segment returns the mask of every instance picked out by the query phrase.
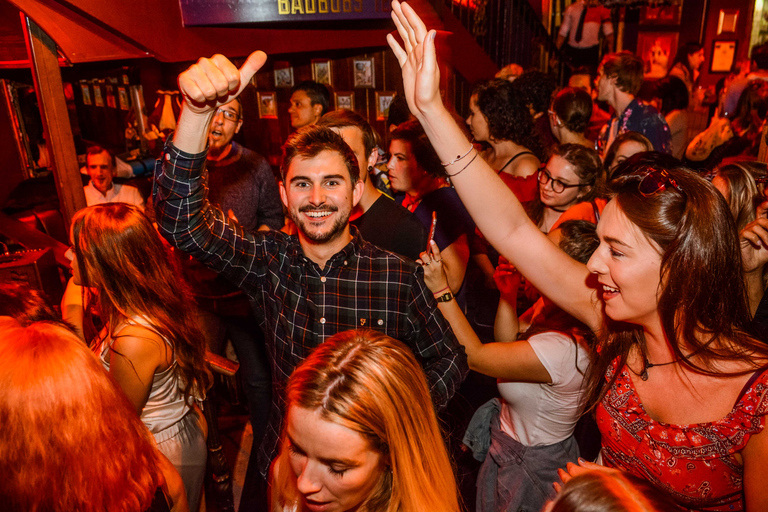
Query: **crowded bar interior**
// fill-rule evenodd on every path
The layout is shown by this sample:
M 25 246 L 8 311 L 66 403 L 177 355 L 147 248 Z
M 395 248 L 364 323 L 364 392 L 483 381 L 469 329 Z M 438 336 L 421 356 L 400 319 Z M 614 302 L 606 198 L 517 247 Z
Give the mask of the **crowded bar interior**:
M 0 0 L 0 414 L 0 511 L 477 511 L 766 511 L 768 462 L 768 131 L 768 7 L 760 0 Z

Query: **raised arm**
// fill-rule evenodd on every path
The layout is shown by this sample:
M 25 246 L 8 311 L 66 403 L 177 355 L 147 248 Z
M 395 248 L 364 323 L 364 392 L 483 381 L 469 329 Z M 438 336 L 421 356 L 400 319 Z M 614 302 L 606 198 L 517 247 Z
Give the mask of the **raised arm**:
M 186 252 L 239 285 L 252 274 L 250 270 L 263 251 L 263 238 L 247 232 L 234 220 L 230 220 L 224 212 L 208 203 L 203 178 L 203 170 L 205 163 L 208 125 L 217 108 L 238 95 L 267 58 L 263 52 L 254 52 L 239 70 L 222 55 L 200 60 L 180 75 L 178 84 L 184 98 L 181 116 L 172 143 L 168 143 L 162 156 L 156 164 L 153 194 L 156 219 L 160 233 L 174 246 Z
M 392 17 L 403 40 L 404 47 L 390 34 L 387 39 L 402 68 L 405 95 L 412 112 L 419 120 L 441 160 L 448 163 L 446 170 L 462 201 L 480 230 L 497 250 L 502 254 L 545 295 L 566 311 L 595 330 L 602 324 L 602 315 L 595 291 L 587 286 L 588 273 L 586 266 L 573 260 L 548 240 L 529 219 L 522 205 L 484 160 L 473 149 L 465 158 L 457 158 L 471 145 L 442 103 L 439 92 L 439 70 L 437 66 L 434 41 L 435 31 L 428 31 L 422 21 L 409 5 L 392 0 Z

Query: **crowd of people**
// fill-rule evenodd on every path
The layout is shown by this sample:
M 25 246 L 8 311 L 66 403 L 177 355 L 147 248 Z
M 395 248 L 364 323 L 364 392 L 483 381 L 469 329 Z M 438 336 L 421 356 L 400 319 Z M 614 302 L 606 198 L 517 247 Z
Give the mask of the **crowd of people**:
M 668 76 L 644 86 L 642 61 L 631 52 L 607 53 L 591 78 L 589 68 L 576 69 L 565 88 L 544 72 L 516 69 L 473 87 L 464 127 L 442 102 L 434 35 L 409 5 L 394 0 L 392 15 L 399 37 L 387 36 L 402 71 L 403 91 L 391 112 L 386 144 L 363 117 L 349 110 L 330 111 L 328 89 L 309 81 L 296 85 L 289 110 L 294 131 L 284 145 L 279 180 L 273 180 L 266 160 L 232 140 L 244 123 L 240 94 L 268 58 L 257 50 L 239 68 L 221 55 L 198 61 L 178 77 L 184 108 L 157 164 L 150 201 L 113 182 L 115 160 L 100 146 L 87 151 L 88 207 L 75 214 L 71 227 L 71 276 L 58 314 L 38 292 L 8 283 L 0 285 L 0 457 L 0 499 L 12 511 L 110 510 L 195 512 L 205 509 L 206 422 L 199 407 L 213 383 L 205 351 L 220 352 L 228 339 L 236 351 L 255 437 L 239 510 L 284 512 L 423 511 L 768 511 L 762 476 L 768 469 L 768 297 L 768 209 L 766 164 L 756 161 L 768 112 L 768 87 L 760 75 L 736 74 L 725 87 L 709 128 L 691 138 L 687 113 L 702 101 L 695 94 L 704 51 L 696 43 L 682 46 Z M 601 52 L 595 38 L 612 36 L 603 11 L 577 1 L 559 38 L 571 55 L 593 58 Z M 496 381 L 487 400 L 462 407 L 480 380 L 466 379 L 470 372 Z M 757 70 L 768 69 L 768 45 L 752 51 Z M 468 468 L 477 486 L 468 493 L 457 475 Z

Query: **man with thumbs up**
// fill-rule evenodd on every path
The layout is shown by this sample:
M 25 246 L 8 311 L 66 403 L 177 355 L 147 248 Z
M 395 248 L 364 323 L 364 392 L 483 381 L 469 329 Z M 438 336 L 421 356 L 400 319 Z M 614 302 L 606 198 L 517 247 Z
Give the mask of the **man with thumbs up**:
M 257 454 L 261 501 L 247 505 L 262 510 L 268 467 L 276 452 L 284 409 L 282 390 L 293 369 L 318 345 L 337 332 L 358 328 L 373 328 L 407 344 L 423 364 L 436 408 L 444 407 L 468 372 L 466 356 L 437 307 L 435 297 L 425 286 L 419 266 L 365 242 L 349 223 L 349 214 L 364 192 L 356 156 L 338 133 L 325 127 L 309 126 L 294 132 L 283 148 L 280 190 L 282 201 L 298 228 L 297 235 L 289 236 L 279 231 L 248 233 L 207 201 L 203 180 L 208 126 L 217 109 L 237 96 L 267 59 L 263 52 L 254 52 L 239 70 L 222 55 L 200 60 L 179 76 L 179 88 L 185 100 L 176 133 L 156 165 L 154 195 L 159 230 L 170 242 L 237 284 L 250 298 L 265 337 L 273 375 L 273 401 L 268 428 Z

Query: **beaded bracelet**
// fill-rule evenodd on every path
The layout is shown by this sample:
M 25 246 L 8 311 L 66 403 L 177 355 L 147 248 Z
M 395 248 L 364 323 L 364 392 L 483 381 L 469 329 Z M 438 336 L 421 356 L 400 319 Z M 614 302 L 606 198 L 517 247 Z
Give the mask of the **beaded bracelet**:
M 457 157 L 453 160 L 447 163 L 445 163 L 441 162 L 441 165 L 445 167 L 452 165 L 456 163 L 467 156 L 472 150 L 474 148 L 474 144 L 470 144 L 470 147 L 468 151 L 463 155 L 457 155 Z
M 446 176 L 449 178 L 456 176 L 462 172 L 477 158 L 478 154 L 477 152 L 476 152 L 472 159 L 460 170 L 453 174 L 448 174 L 446 171 Z

